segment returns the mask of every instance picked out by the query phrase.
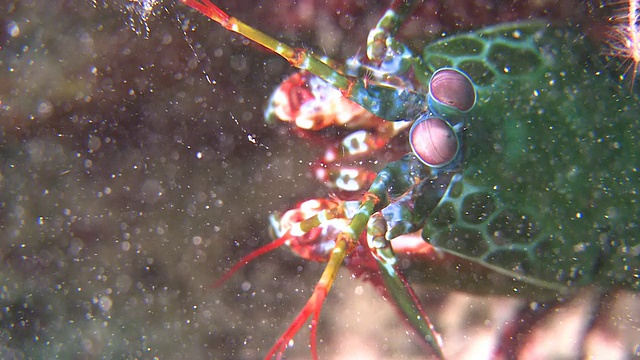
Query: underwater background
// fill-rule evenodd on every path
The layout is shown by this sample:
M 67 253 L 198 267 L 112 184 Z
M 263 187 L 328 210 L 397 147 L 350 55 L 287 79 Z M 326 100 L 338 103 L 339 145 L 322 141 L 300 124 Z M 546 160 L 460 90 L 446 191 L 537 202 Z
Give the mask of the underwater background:
M 254 359 L 263 356 L 305 303 L 323 266 L 298 258 L 284 248 L 253 261 L 217 290 L 209 286 L 240 258 L 270 240 L 268 216 L 307 198 L 327 196 L 328 191 L 312 177 L 308 166 L 324 152 L 321 146 L 292 134 L 286 125 L 267 126 L 261 117 L 269 94 L 293 69 L 285 61 L 221 27 L 177 2 L 131 1 L 3 1 L 0 14 L 0 359 L 158 358 L 163 359 Z M 344 268 L 323 309 L 319 329 L 321 358 L 423 358 L 424 350 L 389 304 L 368 284 L 352 278 Z M 373 1 L 307 1 L 272 1 L 220 2 L 231 14 L 288 43 L 296 43 L 341 59 L 364 49 L 367 33 L 386 7 Z M 597 31 L 605 26 L 595 5 L 577 1 L 456 1 L 424 3 L 400 34 L 416 49 L 445 32 L 468 30 L 497 22 L 539 17 L 579 24 L 598 41 Z M 424 306 L 444 336 L 447 352 L 455 358 L 481 358 L 489 356 L 498 331 L 513 315 L 520 300 L 445 293 L 417 288 L 424 296 Z M 635 294 L 618 293 L 607 299 L 608 316 L 603 321 L 601 333 L 587 338 L 589 354 L 621 359 L 640 356 L 640 305 Z M 574 341 L 596 297 L 586 290 L 536 327 L 526 351 L 532 357 L 574 358 L 579 346 Z M 286 358 L 309 358 L 308 331 L 301 331 Z M 606 72 L 624 72 L 625 68 L 616 61 Z

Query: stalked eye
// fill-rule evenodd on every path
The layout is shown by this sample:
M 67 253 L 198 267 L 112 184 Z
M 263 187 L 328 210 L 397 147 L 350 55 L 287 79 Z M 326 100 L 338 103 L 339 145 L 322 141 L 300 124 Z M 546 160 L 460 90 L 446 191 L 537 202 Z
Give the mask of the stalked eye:
M 450 163 L 455 157 L 459 148 L 459 140 L 452 126 L 446 121 L 437 117 L 425 117 L 427 118 L 417 120 L 412 126 L 410 131 L 409 140 L 413 151 L 420 160 L 427 165 L 436 168 L 442 167 Z
M 428 105 L 431 111 L 440 116 L 446 117 L 447 119 L 458 120 L 456 115 L 460 115 L 466 113 L 472 109 L 476 102 L 476 93 L 472 82 L 468 76 L 462 72 L 458 70 L 450 68 L 443 68 L 435 72 L 432 76 L 429 83 Z

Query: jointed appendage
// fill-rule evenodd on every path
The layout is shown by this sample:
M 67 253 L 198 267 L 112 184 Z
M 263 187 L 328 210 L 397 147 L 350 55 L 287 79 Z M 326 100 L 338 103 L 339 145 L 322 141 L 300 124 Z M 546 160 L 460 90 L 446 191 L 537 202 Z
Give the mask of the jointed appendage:
M 262 45 L 283 57 L 298 69 L 306 70 L 340 90 L 344 96 L 378 117 L 388 120 L 412 120 L 413 124 L 409 136 L 413 153 L 387 166 L 376 176 L 368 190 L 358 203 L 328 200 L 303 205 L 293 213 L 287 213 L 278 226 L 278 239 L 244 257 L 213 286 L 218 286 L 249 261 L 284 244 L 305 258 L 328 262 L 310 298 L 299 314 L 267 354 L 267 358 L 280 358 L 297 332 L 311 318 L 311 350 L 313 358 L 317 360 L 317 325 L 321 308 L 345 258 L 357 248 L 366 248 L 367 254 L 361 255 L 359 260 L 369 266 L 371 261 L 388 292 L 394 299 L 412 327 L 429 343 L 438 357 L 443 357 L 440 338 L 422 309 L 413 290 L 396 267 L 396 258 L 390 243 L 392 238 L 419 228 L 427 214 L 412 215 L 413 207 L 430 208 L 424 204 L 436 201 L 440 194 L 436 189 L 428 189 L 437 177 L 457 171 L 462 160 L 461 146 L 466 115 L 476 102 L 475 88 L 468 76 L 458 70 L 447 68 L 435 72 L 427 84 L 428 93 L 421 84 L 416 86 L 403 80 L 411 68 L 417 78 L 426 74 L 422 61 L 393 37 L 404 19 L 409 15 L 413 0 L 396 0 L 370 33 L 367 52 L 369 59 L 362 63 L 356 60 L 342 72 L 304 49 L 294 49 L 228 15 L 208 0 L 181 0 L 186 4 L 219 23 L 227 29 L 238 33 Z M 358 144 L 368 147 L 382 146 L 376 142 L 388 141 L 402 126 L 378 137 L 366 136 Z M 307 93 L 303 91 L 296 94 L 308 100 L 326 93 Z M 298 118 L 302 124 L 312 128 L 323 124 Z M 345 143 L 342 149 L 355 153 L 359 150 Z M 354 179 L 358 186 L 372 180 Z M 374 76 L 370 82 L 363 72 Z M 289 96 L 285 90 L 283 97 Z
M 377 24 L 369 33 L 367 41 L 367 57 L 373 62 L 384 62 L 388 56 L 388 42 L 395 34 L 399 29 L 406 17 L 410 15 L 412 6 L 414 1 L 400 0 L 394 0 Z
M 408 47 L 395 39 L 395 35 L 402 24 L 411 13 L 415 1 L 409 0 L 394 0 L 377 24 L 369 33 L 367 41 L 367 57 L 369 61 L 373 66 L 369 66 L 357 63 L 358 65 L 371 72 L 382 83 L 395 83 L 394 78 L 402 78 L 412 69 L 415 76 L 421 81 L 426 80 L 427 72 L 421 57 L 415 56 Z
M 182 2 L 217 22 L 229 30 L 240 34 L 276 53 L 288 61 L 295 67 L 302 70 L 307 70 L 326 81 L 333 86 L 341 90 L 344 95 L 381 118 L 391 121 L 414 119 L 421 113 L 425 111 L 426 105 L 426 95 L 407 88 L 397 88 L 386 85 L 369 84 L 362 79 L 342 74 L 306 50 L 301 48 L 295 49 L 263 33 L 227 14 L 208 0 L 181 0 Z

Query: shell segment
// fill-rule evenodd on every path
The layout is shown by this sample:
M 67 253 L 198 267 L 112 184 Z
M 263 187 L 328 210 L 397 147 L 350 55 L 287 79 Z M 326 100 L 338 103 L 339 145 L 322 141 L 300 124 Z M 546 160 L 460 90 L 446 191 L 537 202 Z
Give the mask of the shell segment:
M 433 69 L 443 67 L 459 68 L 469 75 L 478 88 L 478 104 L 471 114 L 471 120 L 463 132 L 464 152 L 463 170 L 453 178 L 445 194 L 427 219 L 423 231 L 423 238 L 442 250 L 482 264 L 504 274 L 560 292 L 572 287 L 596 283 L 606 287 L 617 285 L 640 291 L 640 230 L 638 225 L 640 181 L 639 171 L 640 101 L 637 95 L 621 96 L 629 93 L 609 75 L 596 50 L 579 34 L 534 22 L 522 24 L 508 24 L 449 38 L 428 46 L 424 52 L 427 65 Z

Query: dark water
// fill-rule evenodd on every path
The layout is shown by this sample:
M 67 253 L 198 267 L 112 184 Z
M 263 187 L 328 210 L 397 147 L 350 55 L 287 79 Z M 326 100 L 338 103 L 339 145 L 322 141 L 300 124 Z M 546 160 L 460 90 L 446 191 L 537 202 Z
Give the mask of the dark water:
M 261 118 L 267 95 L 291 70 L 287 63 L 229 33 L 178 3 L 157 4 L 149 15 L 148 32 L 136 12 L 127 11 L 127 2 L 25 1 L 0 5 L 0 275 L 0 358 L 255 358 L 263 355 L 305 302 L 320 272 L 320 266 L 298 259 L 283 249 L 254 262 L 219 289 L 208 288 L 235 260 L 268 240 L 268 213 L 290 207 L 298 200 L 327 194 L 310 176 L 306 166 L 323 151 L 290 134 L 286 126 L 266 127 Z M 423 351 L 386 302 L 364 283 L 342 279 L 338 283 L 322 314 L 320 351 L 325 357 L 362 356 L 380 358 L 420 357 Z M 235 5 L 236 14 L 267 32 L 335 54 L 353 54 L 363 46 L 367 28 L 383 9 L 365 2 L 343 8 L 344 16 L 312 2 L 315 17 L 294 16 L 296 8 L 276 1 L 282 10 L 274 11 L 293 20 L 265 20 L 274 10 Z M 508 319 L 518 301 L 434 294 L 427 303 L 433 305 L 454 357 L 477 351 L 488 353 L 496 329 Z M 631 295 L 619 295 L 606 326 L 627 336 L 613 336 L 621 353 L 637 351 L 638 310 Z M 586 296 L 567 307 L 550 326 L 565 331 L 588 311 Z M 307 334 L 302 332 L 288 356 L 307 358 Z M 570 342 L 552 350 L 570 357 L 576 346 Z M 591 342 L 610 352 L 612 345 L 597 338 Z

